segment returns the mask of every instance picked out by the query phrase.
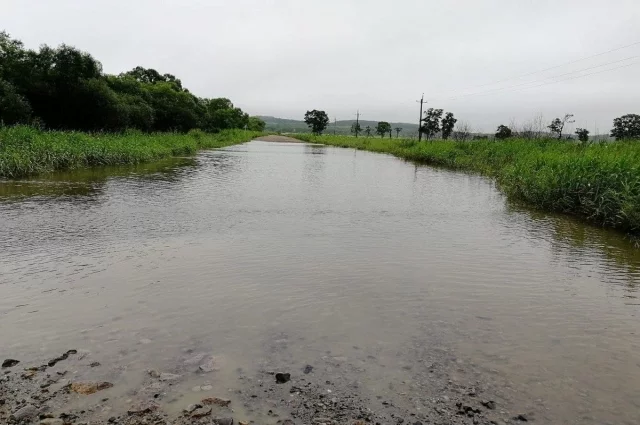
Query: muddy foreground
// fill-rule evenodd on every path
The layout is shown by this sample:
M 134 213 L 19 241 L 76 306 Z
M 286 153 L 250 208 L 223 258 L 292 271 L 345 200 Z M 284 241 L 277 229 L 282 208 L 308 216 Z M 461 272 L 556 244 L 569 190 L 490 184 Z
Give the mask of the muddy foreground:
M 350 359 L 328 354 L 307 365 L 287 367 L 284 361 L 265 361 L 262 370 L 249 374 L 240 369 L 233 371 L 237 376 L 237 387 L 224 390 L 214 389 L 214 385 L 202 385 L 185 390 L 182 384 L 194 376 L 205 377 L 213 382 L 224 366 L 224 360 L 206 353 L 187 350 L 174 369 L 165 371 L 152 369 L 141 372 L 140 385 L 121 394 L 117 391 L 122 379 L 106 380 L 90 380 L 90 376 L 119 376 L 110 372 L 118 366 L 96 363 L 88 351 L 70 350 L 38 364 L 26 364 L 18 359 L 5 359 L 0 380 L 0 423 L 54 425 L 133 424 L 216 424 L 221 425 L 242 424 L 405 424 L 409 425 L 430 424 L 520 424 L 534 420 L 532 412 L 511 412 L 505 409 L 506 402 L 503 391 L 485 382 L 462 382 L 451 375 L 472 375 L 471 369 L 443 351 L 431 353 L 415 364 L 402 368 L 413 377 L 398 384 L 388 383 L 390 397 L 374 396 L 362 382 L 368 363 L 375 364 L 375 356 L 363 354 L 363 359 Z

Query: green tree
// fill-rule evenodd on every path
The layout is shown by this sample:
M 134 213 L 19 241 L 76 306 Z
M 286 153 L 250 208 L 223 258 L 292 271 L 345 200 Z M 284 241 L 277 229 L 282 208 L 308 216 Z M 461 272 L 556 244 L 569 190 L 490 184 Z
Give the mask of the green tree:
M 367 126 L 364 131 L 367 137 L 370 137 L 371 136 L 371 132 L 372 130 L 370 126 Z
M 427 140 L 436 135 L 440 130 L 440 121 L 443 113 L 442 109 L 429 108 L 425 113 L 425 118 L 423 118 L 423 124 L 420 130 L 422 133 L 426 135 Z
M 394 129 L 396 132 L 396 138 L 399 138 L 399 134 L 403 129 L 399 127 L 397 127 Z
M 305 123 L 307 124 L 314 134 L 319 135 L 325 130 L 329 122 L 329 118 L 325 111 L 318 110 L 314 110 L 306 112 L 304 119 Z
M 0 125 L 11 125 L 21 123 L 28 123 L 31 116 L 31 108 L 27 100 L 16 92 L 14 87 L 10 83 L 0 79 Z
M 361 125 L 358 122 L 354 122 L 351 127 L 350 132 L 356 136 L 357 138 L 358 134 L 362 131 Z
M 447 112 L 441 122 L 442 132 L 442 138 L 446 140 L 449 138 L 453 131 L 455 124 L 457 120 L 451 112 Z
M 499 125 L 497 129 L 497 131 L 495 135 L 495 138 L 499 140 L 503 140 L 511 137 L 512 135 L 512 130 L 508 127 L 504 125 Z
M 561 139 L 562 137 L 562 133 L 564 128 L 567 123 L 573 123 L 576 121 L 571 119 L 574 114 L 565 114 L 563 118 L 555 118 L 548 127 L 552 134 L 553 132 L 559 136 L 556 138 Z
M 577 136 L 579 141 L 586 142 L 589 140 L 589 130 L 581 128 L 577 128 L 575 132 L 575 133 Z
M 614 119 L 613 128 L 611 131 L 611 136 L 616 138 L 616 140 L 629 139 L 636 139 L 640 138 L 640 115 L 634 114 L 628 114 Z
M 376 128 L 376 133 L 382 137 L 380 138 L 384 138 L 385 135 L 391 131 L 391 124 L 387 122 L 378 122 Z
M 265 130 L 266 125 L 265 121 L 258 117 L 252 116 L 248 118 L 248 129 L 252 131 L 259 131 L 261 132 Z

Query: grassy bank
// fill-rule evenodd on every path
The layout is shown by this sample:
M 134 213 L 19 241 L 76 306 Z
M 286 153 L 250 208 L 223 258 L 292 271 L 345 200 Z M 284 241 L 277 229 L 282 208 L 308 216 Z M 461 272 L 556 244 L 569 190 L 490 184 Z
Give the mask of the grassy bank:
M 616 228 L 636 236 L 640 235 L 640 142 L 617 142 L 584 146 L 571 142 L 552 139 L 538 141 L 522 140 L 457 142 L 449 141 L 421 142 L 407 140 L 336 136 L 317 136 L 301 134 L 292 136 L 305 141 L 391 154 L 404 159 L 456 169 L 476 171 L 495 178 L 501 189 L 512 199 L 522 201 L 540 209 L 576 215 L 603 226 Z
M 54 171 L 104 165 L 133 164 L 152 161 L 167 157 L 194 154 L 198 149 L 218 148 L 248 141 L 261 133 L 239 130 L 225 130 L 215 135 L 193 130 L 186 134 L 168 133 L 145 134 L 140 132 L 130 132 L 122 134 L 90 134 L 78 132 L 54 131 L 44 131 L 24 126 L 0 128 L 0 178 L 14 178 Z

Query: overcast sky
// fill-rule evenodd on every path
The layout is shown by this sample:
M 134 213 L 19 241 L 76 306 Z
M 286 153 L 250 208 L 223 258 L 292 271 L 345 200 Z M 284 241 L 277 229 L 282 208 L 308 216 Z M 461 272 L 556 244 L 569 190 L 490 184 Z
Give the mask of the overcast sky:
M 629 113 L 640 113 L 640 56 L 640 44 L 565 66 L 495 84 L 489 84 L 558 65 L 640 41 L 640 0 L 323 0 L 0 0 L 0 27 L 32 48 L 67 43 L 89 52 L 102 62 L 105 72 L 118 73 L 138 65 L 177 75 L 192 92 L 203 97 L 227 97 L 251 114 L 301 119 L 307 109 L 324 109 L 333 118 L 352 119 L 359 108 L 364 119 L 417 122 L 419 105 L 414 101 L 424 92 L 430 106 L 447 109 L 478 130 L 490 131 L 514 118 L 521 123 L 542 112 L 547 121 L 566 112 L 575 114 L 576 125 L 607 132 L 614 117 Z M 578 79 L 573 77 L 593 72 L 600 73 Z M 567 77 L 573 79 L 553 84 L 545 84 Z M 605 72 L 600 71 L 636 63 L 626 67 Z

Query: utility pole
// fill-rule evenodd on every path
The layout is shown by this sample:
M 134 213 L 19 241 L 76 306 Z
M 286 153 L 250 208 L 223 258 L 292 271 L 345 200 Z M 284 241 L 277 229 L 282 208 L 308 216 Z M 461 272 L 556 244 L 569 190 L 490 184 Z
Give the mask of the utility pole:
M 360 117 L 359 110 L 358 110 L 356 115 L 357 117 L 355 131 L 355 136 L 357 139 L 358 135 L 359 121 L 359 115 Z
M 335 116 L 334 118 L 334 137 L 336 134 L 337 123 L 337 119 Z
M 424 94 L 423 92 L 420 102 L 419 100 L 420 106 L 420 113 L 418 125 L 418 135 L 419 143 L 421 140 L 422 131 L 421 133 L 422 122 L 424 97 Z

